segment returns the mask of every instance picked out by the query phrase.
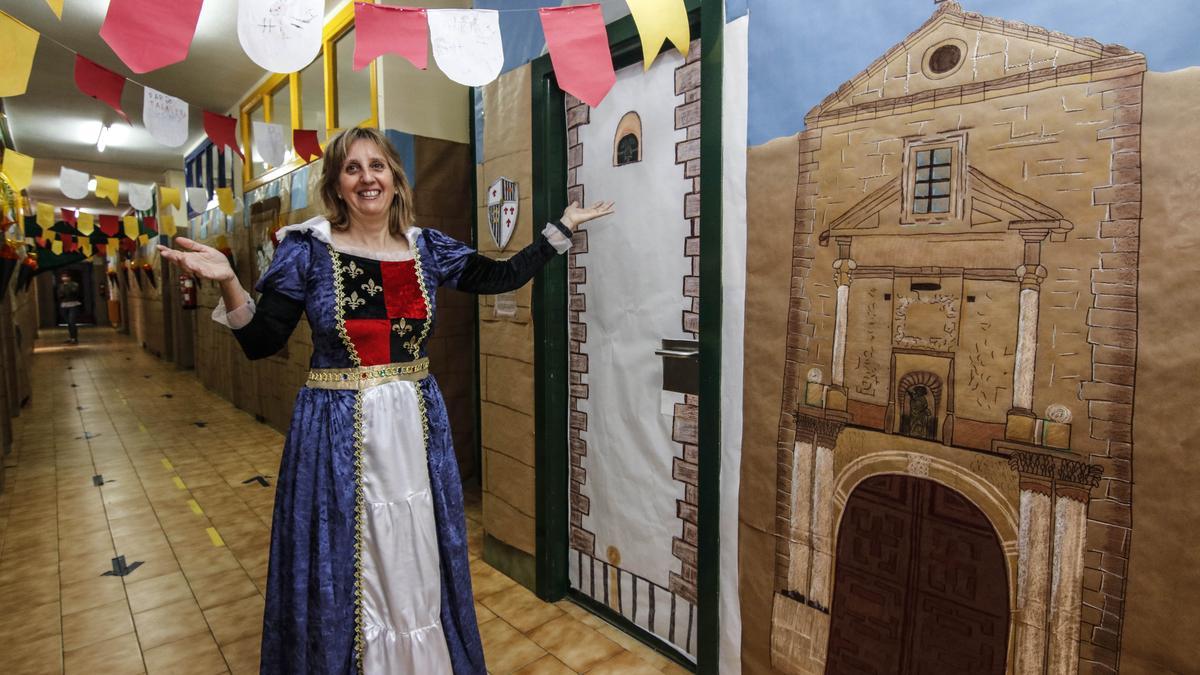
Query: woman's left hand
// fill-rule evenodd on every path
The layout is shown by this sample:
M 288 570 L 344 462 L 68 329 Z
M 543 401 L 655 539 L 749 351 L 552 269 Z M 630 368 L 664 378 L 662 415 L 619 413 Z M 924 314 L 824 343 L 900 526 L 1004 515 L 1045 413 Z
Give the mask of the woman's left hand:
M 597 201 L 587 208 L 582 208 L 577 201 L 573 201 L 565 209 L 560 221 L 565 226 L 574 232 L 580 224 L 610 214 L 614 212 L 614 201 Z

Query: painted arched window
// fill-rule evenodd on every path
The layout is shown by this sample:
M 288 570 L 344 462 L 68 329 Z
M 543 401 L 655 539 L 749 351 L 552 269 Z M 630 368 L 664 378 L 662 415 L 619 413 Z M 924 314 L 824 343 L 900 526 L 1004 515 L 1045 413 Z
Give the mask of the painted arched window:
M 618 124 L 614 138 L 613 165 L 620 166 L 641 161 L 642 157 L 642 129 L 640 117 L 636 112 L 630 111 L 621 118 Z

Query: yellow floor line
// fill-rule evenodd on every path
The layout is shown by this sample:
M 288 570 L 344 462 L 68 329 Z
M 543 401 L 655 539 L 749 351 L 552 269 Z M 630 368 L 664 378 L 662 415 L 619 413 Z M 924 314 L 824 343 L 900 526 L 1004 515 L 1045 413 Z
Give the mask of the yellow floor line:
M 206 529 L 212 543 L 216 547 L 224 547 L 225 543 L 216 529 L 216 528 L 210 527 Z
M 196 500 L 191 499 L 187 502 L 193 513 L 199 516 L 203 516 L 204 512 Z
M 173 465 L 169 459 L 163 458 L 161 461 L 165 469 L 170 471 L 174 469 Z
M 179 476 L 174 476 L 173 481 L 177 488 L 181 490 L 186 490 L 187 486 Z

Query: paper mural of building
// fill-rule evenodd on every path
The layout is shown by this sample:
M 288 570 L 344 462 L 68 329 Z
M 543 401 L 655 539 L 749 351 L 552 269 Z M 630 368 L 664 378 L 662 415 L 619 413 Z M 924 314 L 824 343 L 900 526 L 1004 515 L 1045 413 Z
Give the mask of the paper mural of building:
M 1132 415 L 1138 331 L 1137 282 L 1142 190 L 1141 127 L 1145 57 L 1128 49 L 968 12 L 946 1 L 927 22 L 808 112 L 801 135 L 783 398 L 779 419 L 771 666 L 784 673 L 852 672 L 1099 673 L 1117 669 L 1131 528 Z

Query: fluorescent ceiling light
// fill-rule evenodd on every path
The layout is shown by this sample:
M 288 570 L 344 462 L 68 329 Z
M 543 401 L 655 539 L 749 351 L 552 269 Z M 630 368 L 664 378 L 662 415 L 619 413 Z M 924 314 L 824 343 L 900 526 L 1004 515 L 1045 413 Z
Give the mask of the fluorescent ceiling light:
M 97 180 L 93 178 L 88 181 L 88 192 L 94 192 L 96 188 L 97 184 Z
M 102 123 L 96 142 L 97 150 L 102 153 L 105 151 L 107 137 L 109 129 L 109 125 L 103 125 Z

